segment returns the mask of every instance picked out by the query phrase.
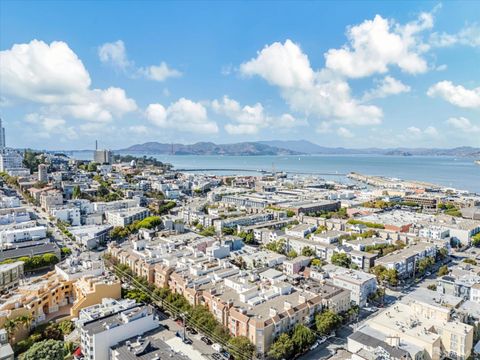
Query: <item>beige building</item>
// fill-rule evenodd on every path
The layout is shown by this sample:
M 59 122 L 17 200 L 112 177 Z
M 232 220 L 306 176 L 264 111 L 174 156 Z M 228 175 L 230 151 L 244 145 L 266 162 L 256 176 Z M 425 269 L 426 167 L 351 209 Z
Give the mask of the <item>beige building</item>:
M 60 191 L 54 190 L 48 190 L 50 191 L 42 192 L 40 195 L 40 204 L 42 208 L 43 209 L 47 211 L 56 206 L 62 205 L 63 203 L 63 195 Z
M 20 279 L 22 278 L 24 271 L 24 261 L 18 261 L 8 264 L 4 264 L 0 265 L 0 292 L 4 293 L 9 291 L 15 288 L 19 285 Z
M 75 301 L 70 310 L 71 317 L 78 317 L 80 310 L 86 307 L 101 303 L 103 298 L 121 299 L 121 282 L 112 277 L 111 279 L 105 278 L 100 278 L 93 276 L 88 277 L 84 277 L 76 281 L 73 286 L 73 292 Z
M 104 277 L 83 277 L 79 279 L 67 279 L 53 271 L 36 279 L 25 285 L 20 286 L 12 295 L 0 297 L 0 329 L 7 319 L 14 319 L 23 315 L 31 316 L 33 326 L 37 325 L 62 316 L 69 317 L 77 316 L 79 311 L 84 307 L 100 303 L 104 297 L 115 298 L 120 298 L 121 294 L 121 283 L 116 280 L 108 279 Z M 21 340 L 28 334 L 26 329 L 19 328 L 14 335 L 13 340 L 15 342 Z
M 419 289 L 407 297 L 401 302 L 395 304 L 367 322 L 358 331 L 377 338 L 382 334 L 380 340 L 388 342 L 392 345 L 408 351 L 413 359 L 439 360 L 444 358 L 464 360 L 470 356 L 473 346 L 474 328 L 470 325 L 458 321 L 453 318 L 454 310 L 461 304 L 462 299 L 452 296 L 447 296 L 425 289 Z

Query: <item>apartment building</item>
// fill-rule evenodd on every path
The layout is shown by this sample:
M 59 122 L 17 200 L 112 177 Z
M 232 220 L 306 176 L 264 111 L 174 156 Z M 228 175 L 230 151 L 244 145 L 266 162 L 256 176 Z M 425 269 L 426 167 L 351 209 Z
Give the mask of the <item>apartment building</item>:
M 6 264 L 0 264 L 0 293 L 10 292 L 9 291 L 18 287 L 20 281 L 23 276 L 24 270 L 24 261 L 17 261 L 12 263 Z
M 280 207 L 286 209 L 293 211 L 295 215 L 312 213 L 319 212 L 338 211 L 341 206 L 341 201 L 316 200 L 317 201 L 301 201 L 291 202 L 279 204 Z
M 220 233 L 224 227 L 229 228 L 240 226 L 247 226 L 274 220 L 274 213 L 261 213 L 253 215 L 237 217 L 224 219 L 214 220 L 214 225 L 216 232 Z
M 322 268 L 328 273 L 328 277 L 333 285 L 350 291 L 350 298 L 351 302 L 361 307 L 366 306 L 369 296 L 377 291 L 377 281 L 375 275 L 356 270 L 343 268 L 333 265 L 326 265 Z
M 17 243 L 24 242 L 33 241 L 46 238 L 47 234 L 47 228 L 44 226 L 32 226 L 34 227 L 13 229 L 4 230 L 0 232 L 0 243 L 4 244 L 8 244 L 12 245 Z
M 113 277 L 109 278 L 90 276 L 84 276 L 75 282 L 73 288 L 73 294 L 75 301 L 70 310 L 70 315 L 75 318 L 79 316 L 79 312 L 84 308 L 101 303 L 103 298 L 117 299 L 121 299 L 121 282 Z
M 122 341 L 130 338 L 134 335 L 139 336 L 158 327 L 159 323 L 158 318 L 154 315 L 154 311 L 152 307 L 141 305 L 137 305 L 133 307 L 83 323 L 80 327 L 81 341 L 81 348 L 84 358 L 88 360 L 106 360 L 110 359 L 110 348 Z
M 394 252 L 375 260 L 375 266 L 382 265 L 388 269 L 396 269 L 400 277 L 407 277 L 413 273 L 417 262 L 422 259 L 430 256 L 435 257 L 437 252 L 437 248 L 435 244 L 425 242 L 421 242 Z
M 420 288 L 402 300 L 366 322 L 358 331 L 359 332 L 389 343 L 397 348 L 408 352 L 412 359 L 424 359 L 439 360 L 443 358 L 465 360 L 470 356 L 473 347 L 474 331 L 473 326 L 455 320 L 454 316 L 462 301 L 460 298 L 442 295 L 426 289 Z M 358 347 L 354 346 L 349 338 L 348 345 L 348 350 L 354 353 L 358 351 Z
M 115 227 L 119 226 L 120 227 L 124 227 L 131 224 L 136 221 L 142 220 L 149 216 L 150 213 L 148 209 L 141 207 L 134 207 L 136 208 L 131 208 L 116 210 L 109 211 L 105 212 L 106 221 L 110 224 Z
M 43 210 L 47 211 L 54 207 L 61 206 L 63 203 L 63 193 L 57 190 L 47 190 L 49 191 L 41 192 L 40 195 L 40 204 Z
M 54 208 L 50 209 L 49 214 L 58 220 L 69 224 L 73 226 L 77 226 L 81 225 L 81 213 L 80 208 L 68 206 L 61 206 L 63 207 Z

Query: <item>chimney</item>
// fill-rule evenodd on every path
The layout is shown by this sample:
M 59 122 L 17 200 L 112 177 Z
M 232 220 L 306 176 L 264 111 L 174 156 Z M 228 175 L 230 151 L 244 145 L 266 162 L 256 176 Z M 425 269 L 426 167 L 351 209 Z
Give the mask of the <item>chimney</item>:
M 271 307 L 270 306 L 269 313 L 270 317 L 273 317 L 277 315 L 277 310 L 275 308 Z
M 284 301 L 284 310 L 290 310 L 292 308 L 292 304 L 290 302 L 286 301 Z

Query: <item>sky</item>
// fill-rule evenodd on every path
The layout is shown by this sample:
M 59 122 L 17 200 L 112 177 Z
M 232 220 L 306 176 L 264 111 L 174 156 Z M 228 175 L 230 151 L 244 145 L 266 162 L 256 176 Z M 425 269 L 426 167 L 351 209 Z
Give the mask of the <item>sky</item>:
M 264 140 L 308 140 L 323 146 L 369 147 L 437 147 L 480 146 L 480 2 L 348 1 L 291 2 L 257 1 L 170 2 L 150 1 L 17 1 L 1 0 L 0 5 L 0 116 L 6 129 L 7 145 L 13 147 L 58 150 L 93 148 L 95 139 L 104 148 L 118 149 L 149 141 L 184 143 L 207 141 L 218 143 Z

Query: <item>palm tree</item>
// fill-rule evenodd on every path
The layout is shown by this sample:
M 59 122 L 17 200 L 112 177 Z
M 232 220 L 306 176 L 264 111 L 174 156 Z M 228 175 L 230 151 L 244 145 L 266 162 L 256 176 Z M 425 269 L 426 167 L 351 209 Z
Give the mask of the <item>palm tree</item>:
M 7 333 L 9 339 L 11 339 L 17 328 L 17 323 L 15 320 L 7 319 L 4 324 L 4 327 Z
M 16 318 L 15 321 L 21 324 L 29 331 L 30 331 L 32 322 L 33 320 L 32 316 L 29 314 L 25 314 L 27 315 L 23 315 Z

